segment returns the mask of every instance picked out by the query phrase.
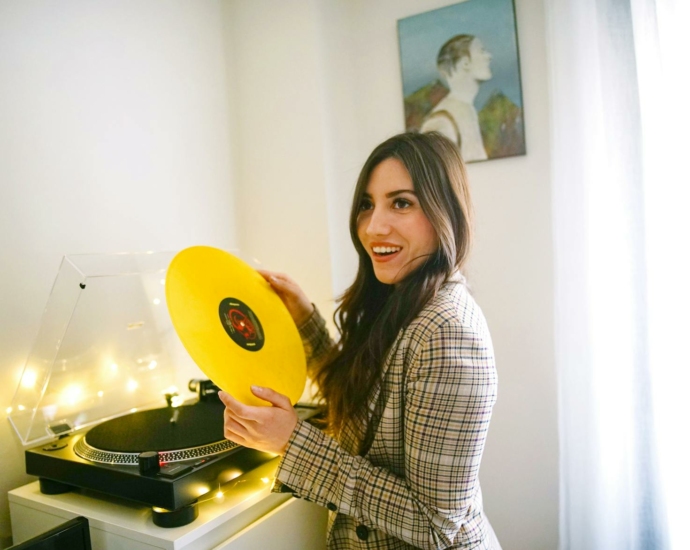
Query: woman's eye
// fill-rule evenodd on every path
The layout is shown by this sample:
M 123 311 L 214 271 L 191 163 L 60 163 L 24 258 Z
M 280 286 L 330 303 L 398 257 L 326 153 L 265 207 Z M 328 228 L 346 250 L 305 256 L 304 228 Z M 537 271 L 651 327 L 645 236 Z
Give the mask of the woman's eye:
M 393 207 L 397 209 L 401 209 L 406 208 L 412 205 L 412 203 L 408 200 L 400 198 L 396 198 L 393 203 Z
M 364 200 L 360 202 L 359 211 L 363 211 L 371 209 L 373 206 L 370 200 Z

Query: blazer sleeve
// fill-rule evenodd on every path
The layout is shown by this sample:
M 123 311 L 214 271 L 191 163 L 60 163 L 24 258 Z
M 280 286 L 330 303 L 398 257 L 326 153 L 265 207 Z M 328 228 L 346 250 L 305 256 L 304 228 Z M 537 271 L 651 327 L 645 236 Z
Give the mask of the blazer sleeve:
M 478 472 L 492 410 L 496 397 L 496 375 L 493 353 L 489 336 L 461 325 L 458 320 L 452 319 L 436 327 L 426 340 L 411 355 L 405 391 L 404 434 L 396 435 L 405 439 L 405 476 L 401 477 L 384 468 L 372 465 L 366 458 L 349 454 L 333 439 L 307 423 L 300 422 L 293 433 L 277 473 L 277 479 L 300 496 L 352 517 L 358 522 L 423 549 L 445 548 L 452 545 L 465 520 L 478 488 Z
M 314 310 L 311 316 L 298 329 L 304 347 L 307 363 L 307 370 L 310 373 L 316 365 L 326 357 L 335 344 L 331 338 L 326 326 L 325 321 L 315 305 Z

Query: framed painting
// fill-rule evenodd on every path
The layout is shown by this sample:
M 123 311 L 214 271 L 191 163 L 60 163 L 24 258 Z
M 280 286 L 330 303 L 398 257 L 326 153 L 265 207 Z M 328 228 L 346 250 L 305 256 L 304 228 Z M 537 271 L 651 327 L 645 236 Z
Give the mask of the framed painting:
M 466 163 L 525 154 L 524 119 L 515 11 L 513 0 L 466 0 L 459 3 L 399 20 L 398 25 L 406 130 L 421 132 L 441 132 L 459 145 L 462 156 Z

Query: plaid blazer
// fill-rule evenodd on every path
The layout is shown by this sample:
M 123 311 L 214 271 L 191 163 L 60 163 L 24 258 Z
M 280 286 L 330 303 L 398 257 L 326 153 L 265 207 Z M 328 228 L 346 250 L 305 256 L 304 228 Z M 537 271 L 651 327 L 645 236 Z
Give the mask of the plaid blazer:
M 483 511 L 478 471 L 497 390 L 497 378 L 492 344 L 484 316 L 461 279 L 456 279 L 442 286 L 437 295 L 397 337 L 384 364 L 381 383 L 373 389 L 368 401 L 367 418 L 356 418 L 346 424 L 337 441 L 306 422 L 298 422 L 277 471 L 274 491 L 292 491 L 294 495 L 327 507 L 330 511 L 328 535 L 328 549 L 424 549 L 453 548 L 499 550 L 500 546 Z M 310 365 L 322 358 L 333 345 L 321 316 L 316 312 L 300 329 Z M 364 456 L 357 456 L 366 421 L 373 430 L 373 441 Z

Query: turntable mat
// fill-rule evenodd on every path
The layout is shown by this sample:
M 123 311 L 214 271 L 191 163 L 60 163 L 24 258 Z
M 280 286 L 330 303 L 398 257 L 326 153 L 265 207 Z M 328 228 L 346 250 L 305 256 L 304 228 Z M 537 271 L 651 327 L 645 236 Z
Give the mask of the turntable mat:
M 119 452 L 169 451 L 185 449 L 213 443 L 224 440 L 223 429 L 223 417 L 224 405 L 212 402 L 171 408 L 165 408 L 141 411 L 107 421 L 91 429 L 85 436 L 86 442 L 93 447 L 104 451 Z M 173 411 L 179 411 L 177 422 L 173 424 L 170 421 Z

